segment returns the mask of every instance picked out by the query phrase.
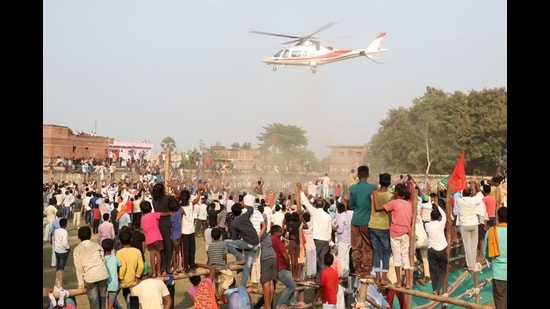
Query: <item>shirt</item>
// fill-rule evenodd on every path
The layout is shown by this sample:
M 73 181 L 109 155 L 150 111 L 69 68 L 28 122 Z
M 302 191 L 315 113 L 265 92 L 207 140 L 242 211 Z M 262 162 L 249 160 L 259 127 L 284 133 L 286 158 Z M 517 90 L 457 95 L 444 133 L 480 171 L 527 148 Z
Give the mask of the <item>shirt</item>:
M 487 246 L 489 233 L 488 232 L 485 234 L 483 246 L 483 256 L 491 262 L 491 266 L 493 277 L 493 279 L 507 281 L 507 226 L 497 226 L 497 238 L 498 236 L 500 255 L 493 258 L 489 258 Z
M 289 269 L 289 265 L 288 265 L 284 256 L 284 255 L 288 253 L 284 245 L 278 236 L 272 235 L 270 235 L 273 247 L 274 250 L 276 255 L 277 261 L 277 270 L 279 271 L 285 269 Z
M 104 259 L 102 247 L 97 243 L 90 240 L 84 240 L 74 248 L 73 259 L 79 289 L 85 287 L 84 282 L 93 283 L 108 279 L 108 274 Z
M 240 238 L 249 244 L 255 246 L 259 244 L 259 237 L 257 232 L 250 220 L 250 218 L 254 211 L 252 206 L 247 206 L 247 212 L 242 214 L 234 219 L 231 224 L 231 235 L 232 239 L 236 239 Z
M 182 206 L 183 210 L 183 213 L 181 227 L 181 234 L 188 235 L 189 235 L 193 234 L 195 230 L 193 208 L 197 206 L 190 204 L 186 206 Z
M 213 266 L 217 269 L 220 270 L 224 269 L 228 269 L 227 262 L 223 259 L 228 253 L 227 245 L 224 241 L 220 240 L 215 240 L 217 241 L 212 241 L 208 248 L 207 256 L 208 264 Z
M 140 278 L 144 268 L 144 264 L 140 250 L 132 247 L 124 247 L 116 252 L 116 256 L 120 259 L 122 264 L 119 270 L 119 278 L 122 284 L 128 285 L 132 285 L 136 283 L 136 278 Z
M 272 241 L 270 236 L 268 233 L 264 233 L 260 242 L 261 247 L 260 254 L 261 255 L 260 260 L 262 261 L 270 259 L 275 259 L 278 257 L 277 256 L 274 249 L 273 248 Z
M 177 240 L 181 238 L 182 232 L 181 233 L 182 227 L 182 211 L 181 207 L 178 207 L 178 210 L 170 215 L 170 219 L 172 227 L 172 240 Z
M 70 246 L 68 242 L 68 233 L 66 229 L 62 228 L 57 228 L 54 232 L 52 238 L 52 245 L 54 249 L 55 252 L 60 253 L 67 253 L 70 248 Z
M 398 199 L 392 200 L 385 204 L 383 206 L 385 210 L 391 213 L 391 217 L 390 236 L 392 238 L 398 237 L 406 234 L 410 234 L 412 221 L 412 204 L 410 201 L 400 198 Z
M 121 265 L 121 262 L 119 258 L 114 255 L 110 254 L 105 256 L 105 260 L 106 266 L 108 272 L 107 287 L 107 291 L 114 292 L 118 291 L 120 288 L 118 277 L 118 269 Z
M 369 183 L 363 180 L 361 180 L 354 184 L 349 187 L 349 201 L 350 207 L 354 212 L 352 219 L 351 224 L 357 226 L 364 226 L 369 224 L 371 213 L 371 198 L 370 196 L 372 192 L 377 189 L 376 185 Z
M 432 220 L 425 223 L 425 227 L 426 233 L 428 237 L 428 247 L 433 249 L 437 251 L 441 251 L 445 249 L 448 244 L 446 238 L 445 232 L 444 232 L 446 224 L 446 216 L 445 212 L 442 208 L 438 206 L 438 209 L 441 214 L 441 220 Z
M 143 231 L 145 235 L 145 241 L 147 245 L 151 244 L 157 241 L 162 241 L 163 239 L 159 228 L 160 212 L 151 213 L 144 214 L 141 219 L 141 224 Z
M 351 216 L 348 212 L 344 212 L 342 213 L 338 213 L 335 219 L 335 221 L 337 228 L 336 233 L 337 231 L 338 240 L 339 242 L 350 243 L 351 241 Z
M 132 225 L 130 225 L 132 221 L 130 215 L 127 213 L 125 213 L 121 215 L 118 221 L 119 225 L 119 231 L 125 226 L 129 227 Z
M 103 240 L 109 238 L 114 239 L 115 237 L 114 227 L 112 223 L 109 221 L 103 221 L 98 227 L 98 240 L 99 244 L 101 244 Z
M 162 279 L 158 278 L 148 278 L 141 281 L 141 282 L 130 289 L 132 296 L 138 296 L 140 308 L 145 309 L 163 309 L 163 297 L 169 295 L 170 295 L 169 291 L 166 285 Z
M 306 206 L 306 208 L 311 215 L 311 226 L 313 226 L 313 239 L 316 239 L 324 241 L 331 241 L 332 221 L 330 215 L 321 208 L 317 208 L 312 205 L 309 201 L 305 195 L 303 191 L 299 194 L 301 194 L 301 203 Z
M 386 211 L 382 210 L 383 211 L 375 211 L 374 204 L 372 205 L 373 209 L 371 211 L 371 217 L 368 226 L 370 230 L 370 228 L 382 230 L 389 230 L 390 226 L 389 215 Z M 386 191 L 377 193 L 375 198 L 377 199 L 378 205 L 383 205 L 389 201 L 393 195 L 392 193 Z
M 334 268 L 330 267 L 325 267 L 321 273 L 320 277 L 320 281 L 319 285 L 323 288 L 322 299 L 322 303 L 326 303 L 335 305 L 337 300 L 337 294 L 339 281 L 338 272 Z

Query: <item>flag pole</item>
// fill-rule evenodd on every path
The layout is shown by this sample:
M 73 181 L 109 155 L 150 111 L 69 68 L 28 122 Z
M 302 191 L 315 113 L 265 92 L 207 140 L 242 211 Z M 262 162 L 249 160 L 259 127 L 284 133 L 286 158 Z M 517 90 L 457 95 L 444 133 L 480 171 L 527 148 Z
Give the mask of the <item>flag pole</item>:
M 448 263 L 446 268 L 445 279 L 443 282 L 442 292 L 447 294 L 448 280 L 449 271 L 450 265 L 450 256 L 452 243 L 451 242 L 451 229 L 452 231 L 451 209 L 454 205 L 451 194 L 454 190 L 456 192 L 466 188 L 465 159 L 464 150 L 462 150 L 458 161 L 454 168 L 452 173 L 447 181 L 446 199 L 446 203 L 445 212 L 447 217 L 446 226 L 446 239 L 448 244 L 446 249 L 447 259 Z

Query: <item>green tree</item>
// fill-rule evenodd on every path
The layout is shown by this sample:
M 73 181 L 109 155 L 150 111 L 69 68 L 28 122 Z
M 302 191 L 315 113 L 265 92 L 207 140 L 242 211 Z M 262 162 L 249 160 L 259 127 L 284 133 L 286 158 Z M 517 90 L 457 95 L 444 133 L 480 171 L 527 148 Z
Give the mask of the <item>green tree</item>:
M 243 142 L 241 148 L 244 149 L 251 149 L 252 147 L 251 143 L 247 142 Z
M 479 91 L 472 91 L 467 94 L 459 91 L 449 94 L 432 87 L 427 87 L 426 92 L 422 97 L 414 99 L 412 107 L 392 109 L 388 111 L 388 117 L 380 122 L 380 128 L 368 144 L 370 155 L 369 161 L 373 170 L 396 173 L 421 173 L 450 174 L 462 149 L 466 150 L 466 173 L 473 175 L 490 175 L 494 173 L 497 164 L 501 164 L 507 148 L 507 123 L 506 92 L 504 88 L 486 89 Z
M 273 123 L 263 127 L 264 131 L 257 137 L 260 142 L 260 149 L 269 149 L 275 152 L 282 151 L 287 149 L 304 148 L 308 145 L 308 141 L 305 135 L 306 131 L 294 125 L 285 125 L 278 123 Z
M 294 125 L 285 125 L 278 123 L 273 123 L 263 127 L 265 131 L 257 137 L 260 142 L 260 148 L 265 152 L 264 159 L 268 165 L 277 165 L 282 173 L 302 172 L 304 170 L 303 161 L 313 162 L 317 161 L 313 152 L 306 149 L 308 141 L 305 135 L 306 131 Z
M 176 149 L 176 144 L 175 140 L 171 137 L 167 136 L 162 140 L 160 146 L 161 144 L 162 149 L 166 150 L 169 149 L 172 151 Z
M 240 148 L 240 144 L 235 142 L 231 144 L 231 149 L 234 150 L 239 150 Z

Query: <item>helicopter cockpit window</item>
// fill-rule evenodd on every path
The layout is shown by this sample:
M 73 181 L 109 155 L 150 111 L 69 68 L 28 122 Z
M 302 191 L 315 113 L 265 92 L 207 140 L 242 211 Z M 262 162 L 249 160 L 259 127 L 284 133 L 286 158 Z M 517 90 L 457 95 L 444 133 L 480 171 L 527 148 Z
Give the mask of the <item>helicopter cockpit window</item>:
M 291 52 L 287 49 L 284 50 L 283 58 L 285 58 L 289 57 L 289 52 Z
M 283 52 L 283 50 L 278 51 L 276 54 L 274 54 L 275 59 L 276 58 L 281 57 L 281 56 Z
M 301 57 L 302 55 L 302 51 L 297 50 L 293 50 L 291 56 L 294 57 Z
M 334 47 L 330 46 L 325 47 L 329 50 L 333 50 L 333 48 Z
M 303 51 L 302 57 L 307 57 L 307 51 Z

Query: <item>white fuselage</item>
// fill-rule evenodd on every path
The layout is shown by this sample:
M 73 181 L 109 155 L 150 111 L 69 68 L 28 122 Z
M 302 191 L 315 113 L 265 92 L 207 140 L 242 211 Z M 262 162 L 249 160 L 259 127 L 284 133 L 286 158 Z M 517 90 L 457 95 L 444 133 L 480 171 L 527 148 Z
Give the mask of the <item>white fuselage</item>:
M 262 60 L 264 63 L 274 65 L 288 65 L 311 66 L 315 66 L 328 63 L 344 60 L 361 56 L 365 54 L 364 50 L 360 49 L 334 49 L 330 47 L 326 47 L 315 44 L 304 45 L 289 47 L 281 50 L 271 57 L 266 58 Z

